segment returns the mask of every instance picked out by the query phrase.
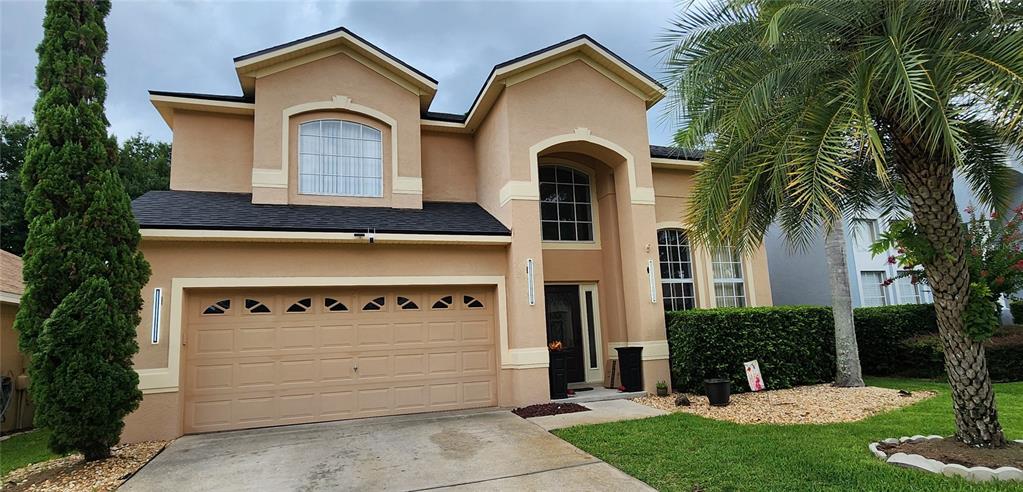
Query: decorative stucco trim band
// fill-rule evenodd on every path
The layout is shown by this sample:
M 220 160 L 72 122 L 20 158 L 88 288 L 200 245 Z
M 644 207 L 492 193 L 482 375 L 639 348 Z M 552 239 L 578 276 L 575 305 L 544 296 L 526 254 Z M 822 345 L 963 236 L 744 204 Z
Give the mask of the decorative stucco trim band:
M 609 358 L 615 360 L 618 358 L 615 348 L 622 347 L 643 347 L 642 360 L 664 360 L 669 358 L 668 340 L 660 340 L 658 341 L 652 341 L 630 342 L 626 343 L 620 342 L 608 342 L 608 348 Z
M 214 241 L 287 242 L 329 242 L 366 244 L 368 239 L 355 233 L 339 232 L 261 231 L 172 229 L 141 229 L 142 238 L 153 240 Z M 500 245 L 510 244 L 511 236 L 463 235 L 376 233 L 374 237 L 374 243 L 391 244 L 490 244 Z
M 172 279 L 170 293 L 170 316 L 167 338 L 169 346 L 167 367 L 139 369 L 140 387 L 144 394 L 174 392 L 179 391 L 184 310 L 184 289 L 202 288 L 263 287 L 381 286 L 440 285 L 490 285 L 495 287 L 498 305 L 497 316 L 501 367 L 517 369 L 532 365 L 540 368 L 535 348 L 517 349 L 513 356 L 508 344 L 507 301 L 504 276 L 382 276 L 376 277 L 177 277 Z
M 20 295 L 7 292 L 0 292 L 0 302 L 15 304 L 20 304 Z

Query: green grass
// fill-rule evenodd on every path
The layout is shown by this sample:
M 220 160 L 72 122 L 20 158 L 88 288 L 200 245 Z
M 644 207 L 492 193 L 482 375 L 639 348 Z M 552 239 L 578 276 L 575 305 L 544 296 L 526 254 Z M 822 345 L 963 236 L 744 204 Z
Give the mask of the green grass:
M 888 465 L 873 457 L 867 449 L 868 443 L 885 438 L 919 434 L 951 435 L 955 430 L 948 387 L 943 383 L 918 380 L 871 378 L 868 385 L 905 389 L 938 391 L 938 396 L 911 406 L 852 423 L 817 425 L 742 425 L 681 413 L 648 419 L 568 428 L 556 431 L 556 435 L 660 490 L 769 490 L 848 490 L 871 491 L 921 490 L 1023 490 L 1023 485 L 1016 483 L 975 484 L 966 481 Z M 1009 439 L 1023 439 L 1023 383 L 995 384 L 1000 418 Z
M 45 430 L 37 430 L 20 434 L 0 442 L 0 476 L 4 476 L 11 471 L 25 466 L 59 457 L 48 449 L 47 444 L 49 437 L 49 432 Z

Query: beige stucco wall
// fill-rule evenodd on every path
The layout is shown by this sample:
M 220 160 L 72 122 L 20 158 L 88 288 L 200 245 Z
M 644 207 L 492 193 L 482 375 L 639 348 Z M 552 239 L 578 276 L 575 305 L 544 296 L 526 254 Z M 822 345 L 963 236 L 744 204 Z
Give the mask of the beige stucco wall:
M 174 114 L 174 125 L 170 189 L 177 190 L 238 192 L 247 193 L 251 191 L 253 144 L 253 121 L 251 116 L 176 110 Z
M 656 216 L 658 227 L 682 228 L 694 184 L 695 170 L 658 168 L 653 170 L 656 205 Z M 762 245 L 743 259 L 744 278 L 747 290 L 747 304 L 753 306 L 768 306 L 772 304 L 766 249 Z M 713 279 L 710 255 L 706 249 L 698 245 L 692 245 L 695 277 L 694 281 L 697 295 L 697 306 L 704 308 L 715 307 L 713 288 Z
M 282 127 L 285 110 L 301 104 L 331 101 L 335 96 L 351 99 L 351 103 L 377 111 L 396 121 L 397 159 L 398 175 L 406 177 L 421 177 L 420 110 L 418 96 L 345 53 L 333 55 L 256 78 L 256 94 L 253 162 L 255 169 L 281 169 L 282 149 Z M 421 195 L 403 195 L 399 197 L 389 197 L 386 201 L 388 206 L 419 208 L 421 204 Z M 362 201 L 355 203 L 380 207 L 380 203 Z M 342 198 L 336 198 L 338 205 L 353 205 Z M 296 154 L 296 146 L 289 145 L 289 156 Z M 384 163 L 385 168 L 392 166 L 389 161 Z M 391 187 L 391 182 L 385 182 L 385 188 Z
M 422 156 L 423 201 L 475 202 L 477 198 L 476 188 L 477 172 L 474 140 L 473 135 L 424 131 L 421 136 Z
M 19 350 L 17 333 L 13 326 L 19 305 L 0 301 L 0 374 L 9 375 L 15 378 L 27 372 L 28 359 Z M 26 391 L 17 392 L 6 413 L 6 419 L 0 429 L 5 432 L 21 428 L 32 427 L 33 408 Z M 20 398 L 25 398 L 24 406 L 19 410 Z M 20 428 L 18 424 L 19 411 L 23 412 L 20 416 Z

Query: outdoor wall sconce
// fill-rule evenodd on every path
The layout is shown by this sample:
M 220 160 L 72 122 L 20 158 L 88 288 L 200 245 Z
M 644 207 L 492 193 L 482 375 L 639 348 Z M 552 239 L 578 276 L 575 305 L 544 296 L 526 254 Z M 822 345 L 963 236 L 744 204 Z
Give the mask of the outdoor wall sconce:
M 160 337 L 160 326 L 162 306 L 162 288 L 158 287 L 154 289 L 153 296 L 152 317 L 151 340 L 151 344 L 158 344 Z

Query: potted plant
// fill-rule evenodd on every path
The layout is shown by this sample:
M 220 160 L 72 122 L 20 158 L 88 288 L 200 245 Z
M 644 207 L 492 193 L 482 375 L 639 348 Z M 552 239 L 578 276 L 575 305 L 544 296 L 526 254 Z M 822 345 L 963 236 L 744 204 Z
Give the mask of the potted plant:
M 705 379 L 705 389 L 710 405 L 715 406 L 727 406 L 730 398 L 730 380 L 723 378 L 714 378 L 712 379 Z
M 550 399 L 563 399 L 568 397 L 567 376 L 567 355 L 564 350 L 562 342 L 557 339 L 548 343 L 549 355 L 549 377 Z
M 657 396 L 668 396 L 668 386 L 665 380 L 661 380 L 656 383 Z

